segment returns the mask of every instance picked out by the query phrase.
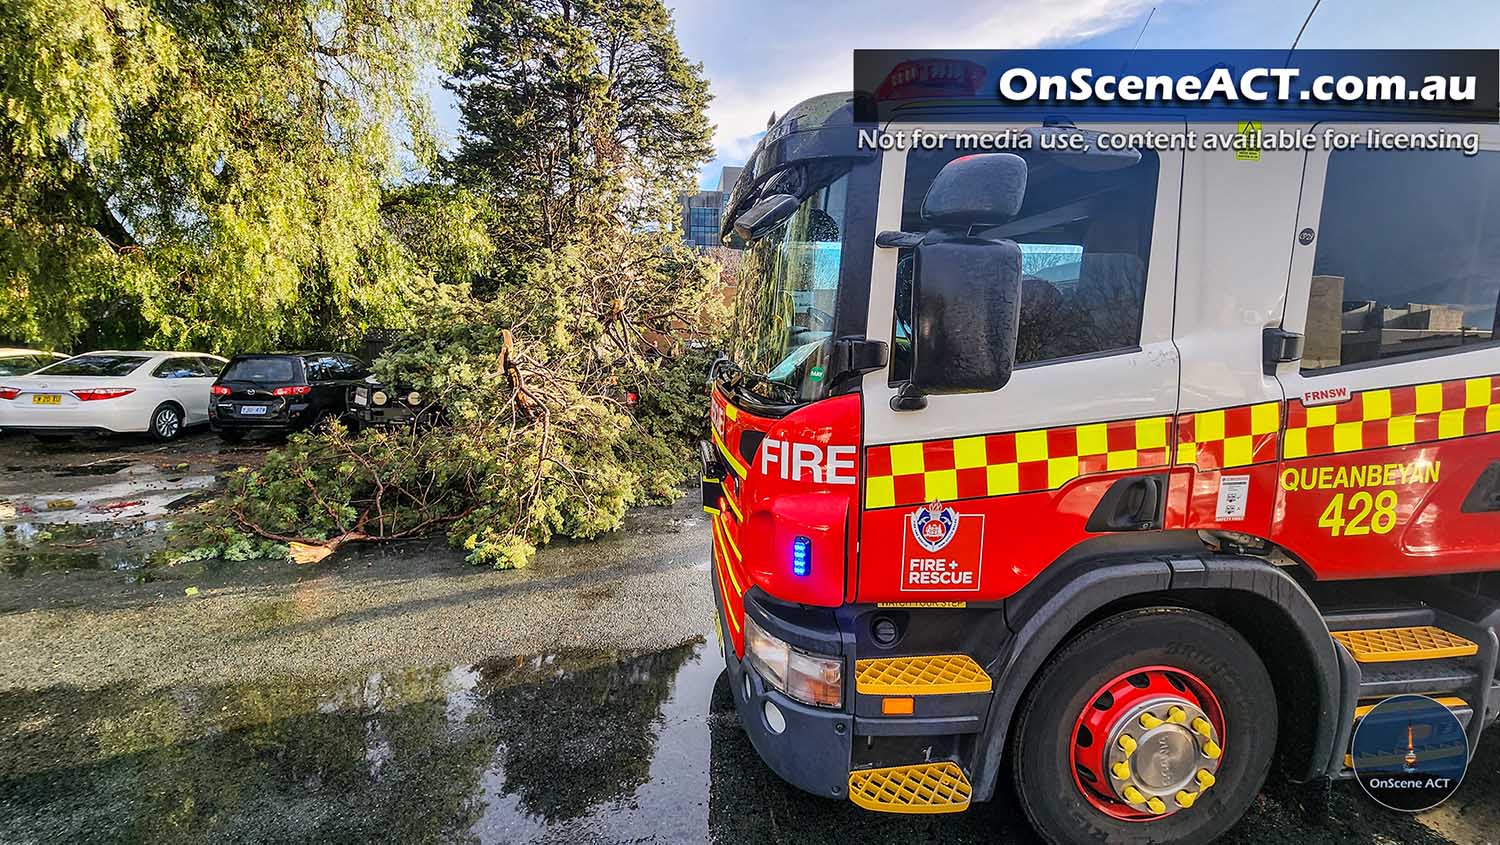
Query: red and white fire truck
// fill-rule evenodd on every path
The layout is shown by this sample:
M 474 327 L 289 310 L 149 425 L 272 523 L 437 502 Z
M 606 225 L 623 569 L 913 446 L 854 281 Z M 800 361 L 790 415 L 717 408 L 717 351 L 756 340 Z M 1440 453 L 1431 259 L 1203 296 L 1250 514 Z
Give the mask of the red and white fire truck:
M 960 812 L 1010 782 L 1033 825 L 1050 840 L 1204 842 L 1235 823 L 1269 776 L 1316 783 L 1350 775 L 1350 734 L 1377 700 L 1423 692 L 1453 709 L 1473 742 L 1496 715 L 1500 572 L 1500 130 L 1480 125 L 1480 150 L 1290 149 L 1120 144 L 1130 133 L 1187 131 L 1160 120 L 1142 126 L 1055 119 L 1035 125 L 933 112 L 942 143 L 882 149 L 854 122 L 848 94 L 807 100 L 771 125 L 725 204 L 723 240 L 742 250 L 732 348 L 714 367 L 703 489 L 712 532 L 713 588 L 737 712 L 764 762 L 798 788 L 877 811 Z M 1030 140 L 1007 152 L 980 152 L 957 134 L 1009 131 Z M 1233 125 L 1193 125 L 1198 134 L 1245 132 Z M 1402 127 L 1340 125 L 1348 135 Z

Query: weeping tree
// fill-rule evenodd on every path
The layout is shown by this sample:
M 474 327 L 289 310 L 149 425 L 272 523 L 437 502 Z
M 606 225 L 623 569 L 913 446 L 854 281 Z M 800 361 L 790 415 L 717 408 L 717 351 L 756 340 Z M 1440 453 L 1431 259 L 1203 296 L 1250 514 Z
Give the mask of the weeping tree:
M 217 4 L 167 0 L 10 0 L 0 10 L 0 257 L 0 335 L 53 347 L 148 344 L 222 350 L 331 342 L 357 337 L 367 325 L 399 321 L 406 304 L 434 275 L 385 223 L 382 190 L 397 177 L 402 163 L 432 162 L 436 153 L 422 77 L 430 68 L 452 66 L 463 40 L 468 3 L 463 0 L 231 0 Z M 451 239 L 488 238 L 487 228 L 471 225 Z M 450 214 L 438 220 L 462 227 L 473 222 Z

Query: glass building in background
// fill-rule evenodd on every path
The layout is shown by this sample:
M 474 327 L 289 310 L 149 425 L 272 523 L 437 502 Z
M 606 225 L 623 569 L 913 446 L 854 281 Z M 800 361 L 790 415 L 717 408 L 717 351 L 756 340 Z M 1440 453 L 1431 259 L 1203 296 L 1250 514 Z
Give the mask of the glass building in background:
M 723 167 L 716 189 L 679 194 L 680 221 L 684 242 L 700 248 L 719 246 L 719 225 L 723 204 L 741 171 L 742 167 Z

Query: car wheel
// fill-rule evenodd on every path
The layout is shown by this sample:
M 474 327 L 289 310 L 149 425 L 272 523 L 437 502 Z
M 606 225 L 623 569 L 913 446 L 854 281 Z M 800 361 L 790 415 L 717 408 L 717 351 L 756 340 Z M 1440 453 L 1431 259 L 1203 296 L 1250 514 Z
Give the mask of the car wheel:
M 1207 842 L 1221 835 L 1243 815 L 1263 785 L 1272 760 L 1278 732 L 1277 699 L 1269 676 L 1254 648 L 1235 630 L 1204 613 L 1174 608 L 1146 608 L 1108 618 L 1075 637 L 1049 661 L 1026 696 L 1013 735 L 1012 765 L 1017 796 L 1033 826 L 1050 842 L 1165 843 Z
M 181 411 L 174 405 L 163 404 L 154 411 L 150 423 L 150 432 L 153 438 L 163 442 L 172 440 L 179 436 L 183 427 L 183 419 Z

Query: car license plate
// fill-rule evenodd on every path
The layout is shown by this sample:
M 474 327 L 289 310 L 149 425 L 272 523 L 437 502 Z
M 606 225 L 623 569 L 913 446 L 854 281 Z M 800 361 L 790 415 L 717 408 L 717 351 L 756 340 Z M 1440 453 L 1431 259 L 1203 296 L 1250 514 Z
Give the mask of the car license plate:
M 269 406 L 261 405 L 243 405 L 238 408 L 239 415 L 265 415 Z
M 32 398 L 33 404 L 40 405 L 61 405 L 61 395 L 57 394 L 35 394 Z

